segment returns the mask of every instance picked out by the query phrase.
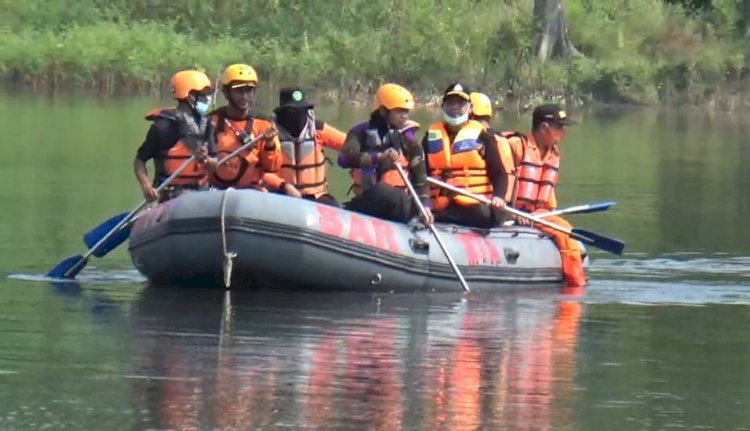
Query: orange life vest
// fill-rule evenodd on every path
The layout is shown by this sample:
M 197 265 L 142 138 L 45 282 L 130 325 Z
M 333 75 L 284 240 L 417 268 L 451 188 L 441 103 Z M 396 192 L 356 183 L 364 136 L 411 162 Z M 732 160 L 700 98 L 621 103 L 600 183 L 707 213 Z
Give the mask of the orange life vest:
M 362 193 L 362 192 L 378 182 L 383 182 L 399 188 L 407 188 L 397 170 L 393 168 L 382 172 L 376 165 L 368 168 L 351 169 L 351 174 L 353 181 L 352 189 L 356 197 Z M 380 136 L 379 131 L 375 128 L 371 128 L 369 122 L 366 122 L 354 127 L 360 129 L 360 152 L 366 153 L 375 152 L 381 152 L 391 148 L 396 149 L 399 153 L 399 158 L 396 163 L 400 164 L 407 176 L 409 172 L 409 163 L 404 154 L 404 150 L 399 143 L 391 142 L 384 136 Z M 420 126 L 417 122 L 408 120 L 404 126 L 396 132 L 402 134 L 412 129 L 418 130 Z
M 259 142 L 256 146 L 246 150 L 219 166 L 214 174 L 209 175 L 210 183 L 219 188 L 233 187 L 238 189 L 249 188 L 258 188 L 263 172 L 277 172 L 281 166 L 281 153 L 279 139 L 275 137 L 271 140 Z M 225 108 L 220 108 L 210 117 L 216 129 L 217 159 L 221 160 L 262 133 L 269 127 L 273 127 L 272 121 L 258 117 L 251 117 L 245 120 L 234 120 L 227 118 Z
M 207 119 L 202 118 L 199 124 L 192 115 L 188 115 L 174 108 L 159 108 L 151 111 L 145 116 L 146 121 L 154 121 L 159 118 L 170 120 L 178 128 L 180 138 L 163 156 L 155 160 L 155 163 L 161 163 L 166 178 L 175 172 L 193 155 L 193 151 L 206 143 L 211 132 Z M 207 172 L 203 164 L 193 161 L 174 179 L 170 183 L 171 185 L 192 188 L 199 188 L 205 185 L 207 180 Z
M 492 187 L 488 174 L 482 146 L 479 137 L 484 130 L 482 124 L 474 120 L 470 120 L 456 133 L 455 137 L 451 143 L 449 132 L 442 121 L 429 126 L 427 138 L 427 154 L 430 171 L 430 175 L 441 178 L 450 184 L 490 198 L 492 194 Z M 442 210 L 450 203 L 442 189 L 436 186 L 431 186 L 431 193 L 434 209 Z M 467 206 L 479 204 L 476 200 L 456 194 L 450 199 L 457 204 Z
M 282 154 L 282 160 L 280 175 L 284 181 L 295 186 L 303 195 L 318 197 L 328 192 L 328 187 L 325 164 L 327 160 L 322 148 L 316 141 L 316 128 L 313 110 L 308 110 L 308 116 L 307 123 L 296 139 L 276 121 L 276 126 L 278 130 Z
M 519 165 L 517 176 L 517 187 L 514 206 L 525 211 L 532 212 L 546 207 L 553 195 L 555 186 L 558 180 L 560 160 L 558 148 L 555 146 L 549 149 L 542 160 L 539 149 L 533 140 L 526 136 L 511 132 L 505 132 L 501 135 L 509 139 L 521 139 L 523 152 L 516 155 Z

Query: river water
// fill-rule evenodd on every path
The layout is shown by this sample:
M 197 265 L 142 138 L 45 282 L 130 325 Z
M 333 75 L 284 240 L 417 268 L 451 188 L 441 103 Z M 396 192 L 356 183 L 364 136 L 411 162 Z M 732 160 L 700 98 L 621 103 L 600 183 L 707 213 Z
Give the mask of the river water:
M 748 115 L 703 112 L 640 110 L 578 114 L 583 123 L 571 129 L 562 149 L 563 165 L 559 195 L 561 205 L 613 200 L 618 204 L 607 212 L 571 217 L 575 225 L 626 240 L 628 246 L 623 257 L 613 257 L 591 249 L 590 286 L 579 296 L 545 292 L 481 295 L 388 295 L 233 292 L 146 288 L 143 278 L 132 268 L 125 247 L 91 263 L 75 283 L 52 284 L 37 279 L 60 260 L 83 250 L 80 235 L 110 216 L 135 206 L 141 197 L 131 172 L 131 161 L 148 125 L 142 115 L 169 102 L 148 99 L 104 100 L 70 97 L 54 99 L 2 95 L 0 99 L 0 122 L 6 137 L 0 171 L 3 217 L 0 227 L 0 389 L 0 429 L 188 429 L 555 430 L 750 430 L 750 230 L 744 226 L 750 214 L 749 175 Z M 320 106 L 317 116 L 340 128 L 347 128 L 366 116 L 366 109 L 349 106 Z M 347 174 L 336 168 L 332 173 L 334 194 L 343 199 L 349 186 Z M 501 113 L 496 123 L 504 128 L 527 130 L 528 120 Z M 426 125 L 436 113 L 419 111 L 415 118 Z

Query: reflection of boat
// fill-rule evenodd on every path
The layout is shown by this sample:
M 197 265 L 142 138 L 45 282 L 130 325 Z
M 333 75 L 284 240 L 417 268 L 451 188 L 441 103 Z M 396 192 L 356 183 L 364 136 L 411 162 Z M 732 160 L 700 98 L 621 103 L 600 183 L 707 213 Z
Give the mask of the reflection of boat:
M 390 222 L 300 199 L 249 190 L 192 192 L 157 206 L 138 219 L 131 232 L 129 250 L 135 267 L 150 280 L 173 284 L 202 283 L 221 284 L 227 261 L 231 263 L 233 279 L 238 284 L 252 280 L 311 287 L 324 290 L 406 291 L 461 291 L 460 286 L 442 251 L 428 230 L 420 227 Z M 531 228 L 509 227 L 485 232 L 448 225 L 439 227 L 444 241 L 473 290 L 504 290 L 530 285 L 561 286 L 562 276 L 559 253 L 551 240 Z M 224 259 L 228 253 L 237 254 L 234 259 Z
M 145 289 L 131 311 L 134 335 L 134 363 L 132 392 L 135 408 L 149 414 L 143 418 L 143 427 L 163 429 L 262 429 L 280 426 L 311 429 L 567 429 L 572 428 L 573 383 L 580 304 L 541 294 L 493 295 L 387 295 L 377 299 L 357 293 L 336 294 L 265 292 L 232 292 L 232 310 L 222 309 L 222 292 L 198 289 L 195 296 L 178 289 Z M 228 316 L 230 329 L 220 323 Z

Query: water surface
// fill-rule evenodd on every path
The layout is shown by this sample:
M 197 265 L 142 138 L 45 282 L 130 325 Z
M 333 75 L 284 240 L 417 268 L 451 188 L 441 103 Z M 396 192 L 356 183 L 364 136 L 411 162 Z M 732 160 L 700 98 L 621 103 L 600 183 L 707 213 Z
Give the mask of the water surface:
M 81 234 L 112 215 L 134 207 L 141 198 L 131 171 L 133 155 L 148 126 L 142 115 L 169 102 L 144 99 L 97 101 L 77 98 L 47 99 L 0 95 L 0 123 L 6 134 L 5 156 L 0 159 L 3 215 L 0 225 L 0 255 L 3 273 L 0 287 L 0 429 L 328 429 L 657 430 L 688 429 L 737 430 L 750 428 L 750 336 L 746 329 L 750 324 L 750 230 L 743 228 L 749 216 L 747 117 L 742 115 L 647 111 L 585 114 L 562 147 L 563 165 L 559 194 L 562 205 L 612 200 L 619 203 L 607 212 L 573 217 L 575 225 L 627 240 L 626 254 L 620 259 L 592 249 L 591 284 L 577 296 L 549 291 L 486 295 L 445 295 L 390 295 L 223 292 L 147 288 L 142 277 L 132 268 L 125 247 L 91 263 L 75 283 L 52 284 L 33 280 L 67 256 L 83 251 Z M 349 106 L 319 107 L 319 117 L 344 130 L 363 118 L 367 111 Z M 331 174 L 334 193 L 343 201 L 349 185 L 347 173 L 335 168 Z M 527 120 L 501 114 L 497 125 L 525 131 Z M 417 111 L 415 118 L 426 126 L 435 113 Z

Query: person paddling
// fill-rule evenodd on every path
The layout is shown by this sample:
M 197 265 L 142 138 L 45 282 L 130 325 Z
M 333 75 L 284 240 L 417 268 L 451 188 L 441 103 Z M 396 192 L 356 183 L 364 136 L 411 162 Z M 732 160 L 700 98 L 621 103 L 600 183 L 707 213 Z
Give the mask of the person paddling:
M 429 187 L 426 181 L 425 157 L 421 147 L 417 141 L 416 132 L 419 128 L 419 124 L 409 119 L 409 113 L 414 107 L 414 97 L 407 89 L 394 83 L 389 83 L 381 85 L 375 95 L 374 109 L 368 120 L 354 126 L 347 134 L 344 147 L 338 159 L 340 167 L 351 169 L 355 197 L 345 205 L 347 209 L 386 219 L 405 223 L 417 216 L 428 226 L 434 221 L 429 208 Z M 407 193 L 406 185 L 395 165 L 400 164 L 410 180 L 427 211 L 421 214 L 419 207 Z
M 506 202 L 504 198 L 507 194 L 507 178 L 503 171 L 502 164 L 494 134 L 486 130 L 485 126 L 474 120 L 470 119 L 471 105 L 470 91 L 466 85 L 457 82 L 449 85 L 442 98 L 443 118 L 430 126 L 422 142 L 427 158 L 427 166 L 430 176 L 441 179 L 449 184 L 491 199 L 492 205 L 487 206 L 473 199 L 451 193 L 446 193 L 444 189 L 436 186 L 431 187 L 433 205 L 436 221 L 481 228 L 493 228 L 503 221 Z
M 566 127 L 578 123 L 568 117 L 566 112 L 557 105 L 548 104 L 536 107 L 532 114 L 532 128 L 530 133 L 522 134 L 515 132 L 503 132 L 502 136 L 509 140 L 516 158 L 517 176 L 517 188 L 513 207 L 536 215 L 554 210 L 557 206 L 555 188 L 558 181 L 560 165 L 560 155 L 559 146 L 566 136 Z M 580 287 L 585 285 L 586 281 L 579 241 L 570 236 L 542 225 L 534 226 L 552 238 L 560 251 L 564 276 L 568 287 Z M 571 224 L 560 216 L 547 216 L 545 220 L 571 230 Z M 517 223 L 529 224 L 520 218 L 516 218 Z
M 156 109 L 148 113 L 145 118 L 152 122 L 144 141 L 138 149 L 133 162 L 134 174 L 146 200 L 152 201 L 157 199 L 161 202 L 171 199 L 186 191 L 205 189 L 207 185 L 207 168 L 216 163 L 215 157 L 216 149 L 212 126 L 206 115 L 211 104 L 211 83 L 205 73 L 195 70 L 183 70 L 172 76 L 170 83 L 172 96 L 177 102 L 176 107 Z M 156 188 L 195 153 L 196 159 L 158 194 Z M 149 176 L 146 164 L 150 159 L 154 162 L 154 175 L 153 182 L 149 181 Z
M 272 119 L 255 113 L 253 109 L 258 81 L 258 76 L 254 68 L 246 64 L 234 64 L 227 67 L 223 73 L 221 89 L 228 103 L 212 112 L 211 118 L 216 130 L 217 153 L 220 160 L 241 147 L 247 142 L 275 127 Z M 248 149 L 215 169 L 211 169 L 210 181 L 213 186 L 220 189 L 231 187 L 239 189 L 255 189 L 278 192 L 294 197 L 302 196 L 293 184 L 285 183 L 279 174 L 282 162 L 281 146 L 278 138 L 274 133 L 271 137 L 262 139 L 257 146 Z

